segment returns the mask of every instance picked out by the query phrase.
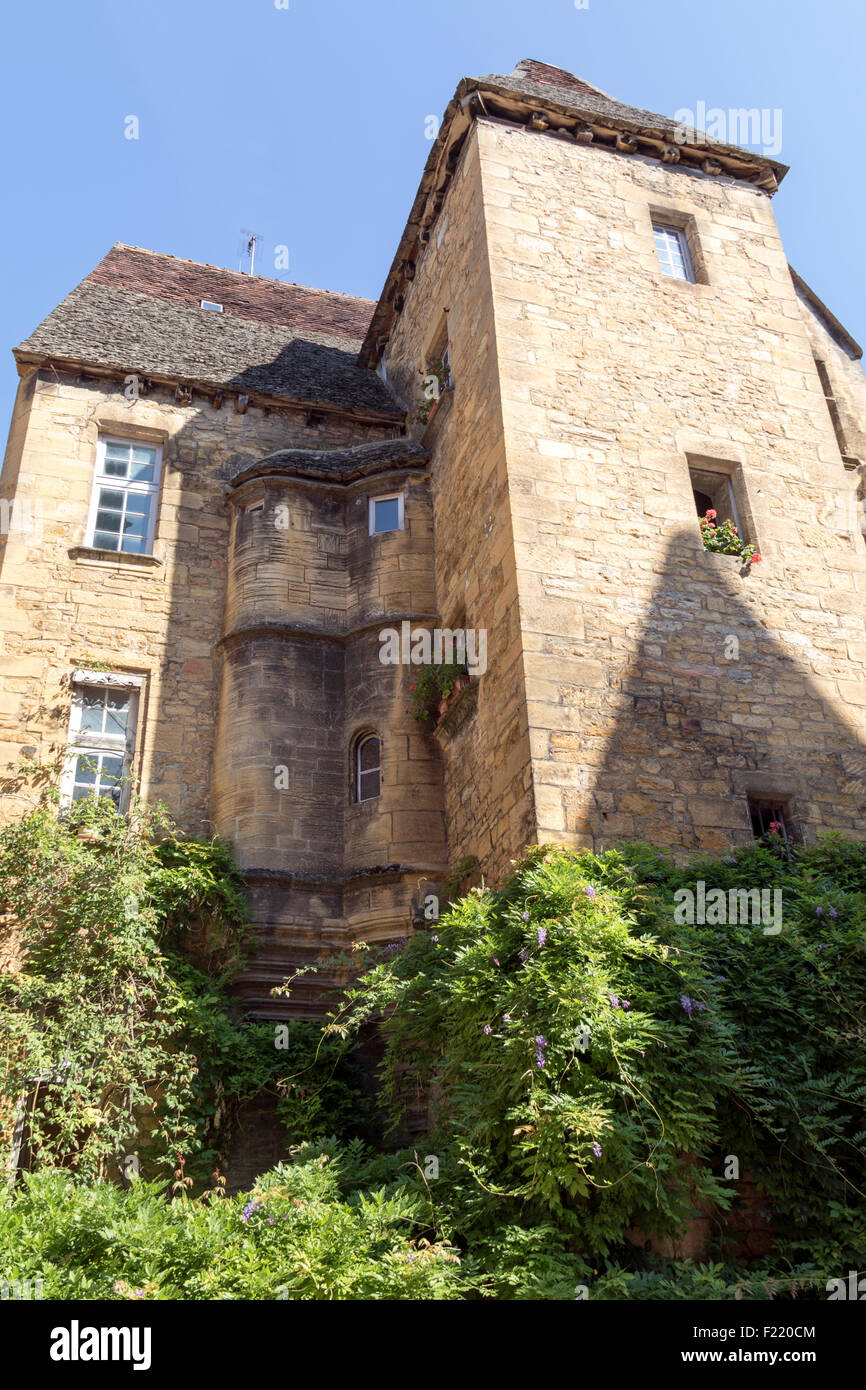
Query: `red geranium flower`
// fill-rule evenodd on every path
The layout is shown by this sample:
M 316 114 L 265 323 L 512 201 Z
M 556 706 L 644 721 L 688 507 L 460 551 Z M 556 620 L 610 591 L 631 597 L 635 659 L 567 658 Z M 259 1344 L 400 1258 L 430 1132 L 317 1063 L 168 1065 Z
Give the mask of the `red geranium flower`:
M 708 520 L 713 520 L 717 517 L 717 513 L 715 509 L 708 509 L 705 515 Z
M 754 564 L 755 563 L 761 562 L 762 558 L 760 554 L 756 552 L 750 558 L 750 563 Z

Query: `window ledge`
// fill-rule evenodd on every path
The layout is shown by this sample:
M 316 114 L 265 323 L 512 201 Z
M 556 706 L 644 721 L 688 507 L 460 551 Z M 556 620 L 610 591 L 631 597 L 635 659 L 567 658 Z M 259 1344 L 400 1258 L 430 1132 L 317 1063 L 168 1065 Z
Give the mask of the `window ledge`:
M 94 565 L 100 568 L 129 569 L 137 569 L 153 576 L 164 567 L 164 561 L 154 555 L 119 552 L 86 546 L 71 547 L 68 552 L 70 559 L 76 562 Z
M 702 546 L 697 555 L 714 566 L 721 568 L 729 568 L 736 567 L 744 575 L 751 572 L 754 567 L 749 560 L 744 560 L 742 556 L 718 552 L 706 551 Z
M 657 283 L 666 287 L 676 287 L 678 291 L 689 290 L 687 291 L 702 290 L 707 290 L 711 288 L 709 282 L 704 280 L 685 280 L 678 277 L 664 275 L 662 272 L 657 277 Z

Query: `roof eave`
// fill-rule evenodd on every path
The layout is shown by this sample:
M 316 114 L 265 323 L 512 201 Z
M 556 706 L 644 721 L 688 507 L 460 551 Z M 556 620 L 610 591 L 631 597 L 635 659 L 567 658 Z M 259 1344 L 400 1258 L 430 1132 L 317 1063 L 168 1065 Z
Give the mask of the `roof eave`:
M 818 316 L 823 320 L 830 334 L 858 360 L 863 357 L 863 349 L 843 325 L 789 263 L 788 268 L 795 287 L 804 297 Z
M 337 403 L 333 401 L 258 391 L 253 388 L 219 380 L 161 373 L 147 369 L 132 369 L 128 366 L 95 363 L 57 353 L 40 352 L 20 347 L 11 349 L 17 366 L 49 367 L 55 365 L 69 371 L 83 372 L 110 380 L 122 380 L 133 371 L 149 383 L 176 388 L 181 386 L 208 396 L 243 397 L 251 404 L 335 415 L 361 422 L 374 424 L 403 425 L 405 412 L 396 402 L 394 412 Z
M 546 97 L 530 96 L 483 78 L 462 78 L 446 111 L 426 163 L 410 213 L 358 357 L 360 366 L 375 367 L 401 309 L 406 284 L 414 278 L 416 263 L 440 210 L 468 130 L 479 116 L 525 125 L 534 117 L 545 116 L 550 135 L 586 144 L 598 139 L 602 146 L 617 148 L 617 135 L 634 136 L 635 152 L 671 163 L 683 161 L 696 171 L 727 174 L 756 185 L 772 196 L 789 167 L 764 156 L 706 138 L 674 144 L 670 131 L 622 116 L 597 113 L 577 100 L 566 105 Z

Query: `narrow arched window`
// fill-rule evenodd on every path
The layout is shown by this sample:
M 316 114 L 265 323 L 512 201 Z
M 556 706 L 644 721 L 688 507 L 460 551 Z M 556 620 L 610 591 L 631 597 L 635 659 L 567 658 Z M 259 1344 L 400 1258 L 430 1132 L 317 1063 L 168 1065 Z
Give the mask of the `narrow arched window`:
M 358 802 L 364 801 L 378 797 L 380 793 L 381 769 L 381 745 L 379 737 L 371 734 L 361 737 L 356 744 L 355 755 L 355 795 Z

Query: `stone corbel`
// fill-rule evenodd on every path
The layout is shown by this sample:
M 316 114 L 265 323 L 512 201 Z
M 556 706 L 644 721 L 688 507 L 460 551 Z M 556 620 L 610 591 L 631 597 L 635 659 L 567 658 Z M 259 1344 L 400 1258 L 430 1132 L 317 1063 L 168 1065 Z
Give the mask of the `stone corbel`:
M 631 154 L 636 152 L 638 147 L 637 140 L 632 136 L 623 132 L 617 132 L 616 139 L 616 148 L 619 152 Z
M 176 387 L 175 396 L 176 403 L 183 405 L 189 405 L 192 401 L 192 387 L 178 383 Z
M 778 181 L 772 170 L 766 170 L 756 181 L 757 186 L 773 194 L 778 188 Z
M 662 161 L 668 164 L 675 164 L 679 162 L 681 158 L 681 149 L 676 145 L 663 145 L 661 157 Z
M 531 112 L 528 121 L 528 127 L 533 130 L 538 131 L 546 131 L 549 127 L 550 123 L 546 117 L 542 114 L 537 112 Z
M 235 405 L 236 413 L 242 415 L 246 413 L 249 402 L 249 394 L 238 394 Z
M 591 127 L 578 125 L 575 129 L 574 133 L 574 137 L 577 143 L 586 145 L 591 144 L 594 138 L 594 133 Z
M 705 174 L 717 176 L 723 174 L 723 166 L 715 159 L 711 157 L 707 157 L 702 161 L 701 168 Z

